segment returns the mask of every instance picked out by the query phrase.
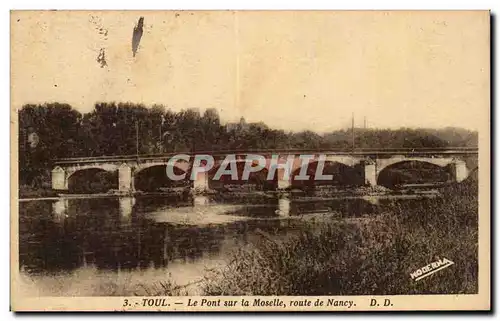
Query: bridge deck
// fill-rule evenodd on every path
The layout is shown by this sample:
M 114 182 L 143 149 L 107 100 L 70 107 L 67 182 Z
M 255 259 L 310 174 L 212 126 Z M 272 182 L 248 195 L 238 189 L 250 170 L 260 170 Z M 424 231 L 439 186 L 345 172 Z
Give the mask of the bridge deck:
M 343 149 L 333 150 L 296 149 L 252 150 L 228 150 L 206 151 L 198 151 L 194 152 L 190 151 L 155 154 L 121 155 L 107 156 L 64 158 L 54 159 L 53 163 L 57 165 L 62 164 L 77 164 L 103 162 L 122 162 L 140 160 L 144 160 L 167 159 L 175 155 L 182 154 L 190 155 L 190 156 L 203 154 L 210 155 L 214 157 L 223 157 L 230 154 L 242 155 L 255 154 L 261 155 L 284 154 L 290 155 L 291 154 L 323 154 L 345 156 L 372 156 L 374 157 L 400 155 L 411 156 L 420 156 L 441 155 L 445 156 L 462 155 L 478 155 L 478 147 L 455 147 L 453 148 L 421 148 L 417 149 L 405 148 L 369 149 L 363 149 L 347 150 Z

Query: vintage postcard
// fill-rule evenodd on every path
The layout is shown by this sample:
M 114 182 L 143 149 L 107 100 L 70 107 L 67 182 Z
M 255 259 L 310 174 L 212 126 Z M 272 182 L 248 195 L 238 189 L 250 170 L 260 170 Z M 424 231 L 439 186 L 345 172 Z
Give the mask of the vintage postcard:
M 11 11 L 11 309 L 15 311 L 329 311 L 490 310 L 490 11 Z

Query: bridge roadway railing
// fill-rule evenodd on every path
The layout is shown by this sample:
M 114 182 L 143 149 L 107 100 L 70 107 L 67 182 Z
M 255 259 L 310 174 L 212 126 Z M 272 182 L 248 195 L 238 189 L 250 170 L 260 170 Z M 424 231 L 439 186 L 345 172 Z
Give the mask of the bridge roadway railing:
M 451 156 L 456 155 L 478 155 L 478 147 L 454 147 L 452 148 L 420 148 L 416 149 L 410 148 L 363 149 L 361 148 L 353 150 L 341 149 L 330 149 L 326 150 L 314 149 L 287 149 L 235 150 L 189 151 L 184 151 L 156 154 L 145 154 L 123 155 L 106 156 L 84 157 L 64 158 L 54 159 L 52 164 L 56 165 L 65 164 L 105 162 L 113 162 L 169 158 L 175 155 L 182 154 L 190 155 L 190 156 L 203 154 L 210 155 L 214 157 L 223 157 L 230 154 L 242 155 L 253 154 L 265 155 L 280 154 L 317 154 L 340 155 L 362 156 L 373 157 L 384 157 L 396 155 L 400 155 L 415 156 L 420 155 L 424 156 L 435 155 Z

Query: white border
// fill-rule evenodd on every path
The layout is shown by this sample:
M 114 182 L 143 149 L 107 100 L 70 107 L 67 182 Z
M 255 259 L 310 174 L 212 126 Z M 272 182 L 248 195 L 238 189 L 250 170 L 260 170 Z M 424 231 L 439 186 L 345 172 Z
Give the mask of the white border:
M 1 78 L 2 86 L 1 85 L 3 106 L 0 110 L 0 119 L 4 122 L 0 129 L 1 147 L 3 151 L 1 161 L 2 179 L 0 183 L 2 218 L 3 239 L 0 246 L 2 258 L 4 263 L 1 267 L 0 289 L 1 305 L 0 320 L 11 320 L 16 316 L 8 312 L 10 299 L 9 288 L 9 266 L 8 262 L 9 244 L 9 214 L 10 188 L 9 183 L 10 169 L 8 148 L 10 144 L 9 118 L 10 94 L 9 86 L 10 72 L 10 64 L 9 60 L 10 44 L 9 36 L 10 32 L 9 9 L 16 9 L 140 9 L 293 9 L 334 9 L 343 10 L 352 9 L 356 10 L 363 9 L 489 9 L 497 15 L 495 20 L 498 28 L 498 17 L 500 0 L 450 1 L 421 0 L 417 1 L 363 1 L 359 0 L 341 1 L 333 3 L 323 0 L 294 1 L 290 0 L 284 1 L 259 0 L 245 1 L 225 1 L 215 0 L 207 1 L 181 0 L 169 1 L 147 0 L 135 1 L 127 0 L 108 2 L 101 0 L 71 1 L 46 1 L 42 3 L 34 1 L 8 1 L 1 1 L 1 42 L 2 66 L 3 74 Z M 103 320 L 109 315 L 85 315 L 78 318 L 86 319 L 91 317 L 98 320 Z M 259 319 L 275 317 L 288 317 L 284 315 L 256 315 Z M 496 218 L 493 233 L 499 230 L 499 219 Z M 66 315 L 60 315 L 61 320 L 69 320 L 74 316 Z M 353 316 L 347 315 L 334 315 L 333 317 L 342 319 Z M 493 304 L 498 311 L 498 295 L 496 295 Z M 500 193 L 497 189 L 493 199 L 500 200 Z M 24 316 L 23 320 L 33 320 L 36 316 Z M 162 317 L 177 318 L 181 316 L 169 314 Z M 440 316 L 421 315 L 432 320 Z M 458 314 L 451 316 L 455 319 L 467 316 Z M 393 316 L 396 319 L 408 318 L 406 315 Z M 498 92 L 498 82 L 493 82 L 496 86 L 491 90 Z M 229 317 L 240 318 L 246 316 L 240 315 L 230 315 Z M 496 31 L 494 42 L 498 44 L 498 35 Z M 379 314 L 378 318 L 386 318 L 387 314 Z M 495 150 L 500 143 L 495 139 Z M 307 318 L 312 315 L 303 315 L 299 318 Z M 496 254 L 498 259 L 498 246 L 495 246 Z M 498 277 L 494 277 L 496 282 L 494 286 L 498 285 Z M 207 316 L 215 319 L 218 315 L 211 315 Z M 498 124 L 497 112 L 494 120 Z M 356 313 L 355 317 L 366 317 Z M 498 51 L 493 58 L 498 58 Z M 490 166 L 495 167 L 498 161 Z M 325 315 L 325 317 L 332 317 L 332 315 Z
M 380 0 L 375 2 L 367 0 L 334 1 L 314 0 L 302 1 L 284 0 L 278 1 L 274 0 L 232 1 L 213 0 L 209 1 L 198 0 L 170 1 L 145 0 L 137 1 L 124 0 L 119 2 L 115 1 L 90 0 L 84 1 L 66 1 L 62 0 L 54 1 L 44 1 L 40 3 L 36 1 L 19 1 L 4 1 L 10 4 L 9 8 L 22 9 L 112 9 L 120 10 L 125 8 L 129 10 L 138 9 L 215 9 L 266 9 L 270 10 L 285 9 L 324 9 L 347 10 L 355 10 L 366 9 L 370 10 L 393 9 L 397 10 L 408 9 L 437 9 L 457 10 L 464 9 L 490 9 L 495 7 L 495 1 L 478 0 L 474 1 L 434 1 L 430 0 L 412 1 L 396 1 Z

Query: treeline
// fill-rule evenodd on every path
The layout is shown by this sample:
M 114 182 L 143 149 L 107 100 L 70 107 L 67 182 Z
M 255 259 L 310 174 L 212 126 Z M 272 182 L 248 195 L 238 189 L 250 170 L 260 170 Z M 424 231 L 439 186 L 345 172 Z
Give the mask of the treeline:
M 82 114 L 67 104 L 51 103 L 40 105 L 27 104 L 19 112 L 19 170 L 21 184 L 38 185 L 38 181 L 47 175 L 55 158 L 163 153 L 167 152 L 208 151 L 244 149 L 323 149 L 352 148 L 352 129 L 342 129 L 324 134 L 320 134 L 310 131 L 294 132 L 272 129 L 262 123 L 246 123 L 243 119 L 237 124 L 223 124 L 216 109 L 207 109 L 202 113 L 196 109 L 189 109 L 176 112 L 161 105 L 146 106 L 141 104 L 123 103 L 97 103 L 91 112 Z M 430 129 L 413 129 L 403 128 L 395 130 L 383 129 L 364 129 L 356 128 L 354 142 L 355 148 L 410 148 L 460 146 L 477 146 L 477 133 L 458 128 Z

